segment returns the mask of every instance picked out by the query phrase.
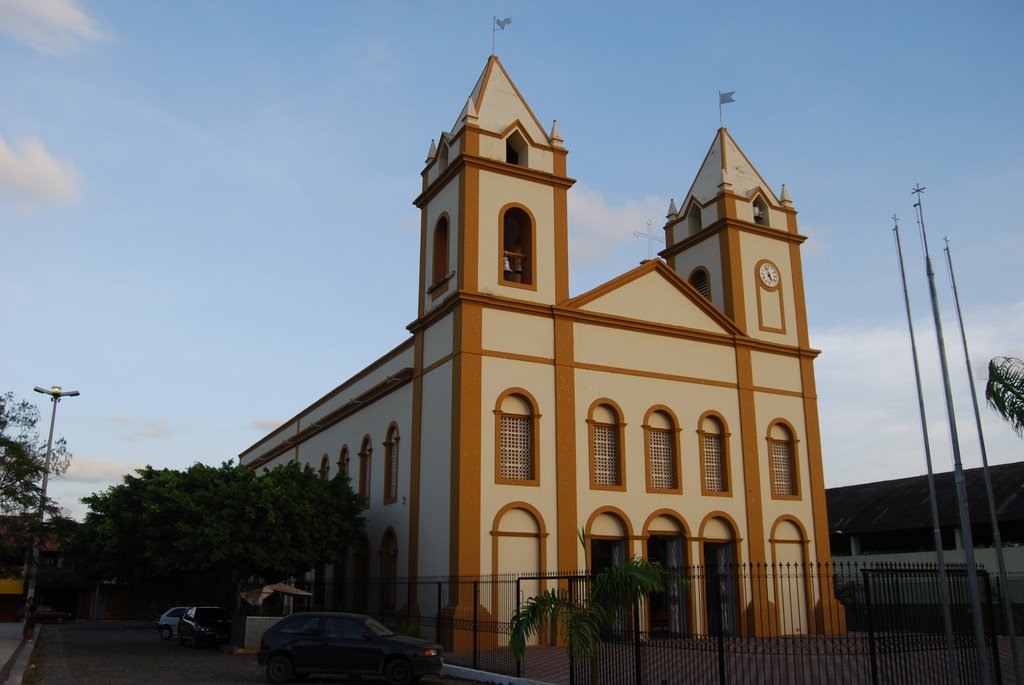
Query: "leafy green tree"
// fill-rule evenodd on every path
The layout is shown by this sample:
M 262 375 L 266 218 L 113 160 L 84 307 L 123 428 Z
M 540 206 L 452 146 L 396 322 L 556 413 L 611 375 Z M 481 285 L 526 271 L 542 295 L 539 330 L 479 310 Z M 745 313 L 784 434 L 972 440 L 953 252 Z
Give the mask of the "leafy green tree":
M 89 507 L 71 551 L 76 570 L 96 580 L 113 579 L 153 591 L 156 596 L 186 595 L 226 601 L 228 592 L 241 577 L 259 576 L 276 582 L 322 563 L 341 561 L 363 526 L 361 501 L 343 477 L 328 481 L 293 462 L 262 473 L 225 463 L 218 467 L 196 464 L 183 471 L 145 467 L 102 492 L 82 499 Z
M 1009 357 L 994 357 L 989 364 L 989 377 L 986 387 L 986 398 L 988 402 L 1012 428 L 1018 435 L 1024 437 L 1024 363 L 1021 359 Z
M 34 536 L 46 536 L 53 520 L 59 516 L 59 510 L 51 499 L 42 497 L 41 483 L 45 465 L 45 442 L 41 441 L 38 431 L 39 411 L 34 405 L 24 400 L 16 401 L 12 392 L 0 394 L 0 518 L 3 529 L 0 533 L 0 577 L 17 577 L 21 575 L 26 552 L 31 547 Z M 51 474 L 61 475 L 67 469 L 71 459 L 64 440 L 60 439 L 55 443 L 51 460 Z M 38 515 L 41 503 L 50 520 L 41 524 Z
M 516 659 L 523 659 L 527 640 L 538 633 L 547 620 L 557 625 L 562 639 L 568 641 L 570 647 L 590 661 L 591 683 L 598 683 L 597 656 L 602 637 L 629 620 L 632 609 L 638 606 L 641 599 L 651 593 L 664 591 L 673 577 L 659 563 L 633 557 L 626 564 L 610 566 L 595 576 L 588 592 L 571 596 L 565 588 L 551 589 L 529 599 L 514 610 L 510 623 L 510 647 Z

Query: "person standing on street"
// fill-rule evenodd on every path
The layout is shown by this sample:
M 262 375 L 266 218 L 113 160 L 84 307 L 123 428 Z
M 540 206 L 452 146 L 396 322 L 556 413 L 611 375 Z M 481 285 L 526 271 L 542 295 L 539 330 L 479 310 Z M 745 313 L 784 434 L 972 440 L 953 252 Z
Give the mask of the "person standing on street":
M 23 641 L 32 642 L 34 637 L 34 632 L 37 620 L 37 608 L 34 602 L 30 600 L 27 607 L 24 620 L 23 635 Z

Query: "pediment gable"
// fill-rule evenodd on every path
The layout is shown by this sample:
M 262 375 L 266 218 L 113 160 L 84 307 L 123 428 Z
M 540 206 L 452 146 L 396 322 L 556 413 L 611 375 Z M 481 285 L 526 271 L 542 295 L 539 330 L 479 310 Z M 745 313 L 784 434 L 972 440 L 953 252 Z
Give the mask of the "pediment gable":
M 565 306 L 583 311 L 660 325 L 727 335 L 738 335 L 742 332 L 723 314 L 661 260 L 649 260 L 638 267 L 567 302 Z

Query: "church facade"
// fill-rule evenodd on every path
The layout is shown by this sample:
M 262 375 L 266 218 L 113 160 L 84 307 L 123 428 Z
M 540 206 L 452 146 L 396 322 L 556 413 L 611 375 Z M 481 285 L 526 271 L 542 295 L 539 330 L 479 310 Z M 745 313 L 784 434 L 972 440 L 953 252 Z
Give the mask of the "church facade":
M 344 471 L 368 503 L 366 538 L 345 564 L 318 572 L 354 578 L 468 577 L 600 569 L 637 555 L 674 567 L 699 566 L 710 576 L 734 564 L 823 563 L 831 560 L 813 366 L 817 352 L 809 346 L 796 211 L 785 189 L 775 195 L 724 128 L 719 129 L 684 201 L 669 207 L 660 256 L 574 298 L 569 291 L 567 151 L 556 124 L 543 128 L 498 59 L 492 55 L 453 127 L 432 144 L 422 175 L 418 316 L 408 327 L 412 336 L 240 454 L 240 463 L 258 470 L 295 459 L 330 477 Z M 799 603 L 802 630 L 813 631 L 831 605 L 828 581 L 808 578 L 785 599 L 769 579 L 750 578 L 730 585 L 724 608 L 736 629 L 769 624 L 778 602 Z M 708 611 L 696 611 L 684 619 L 691 630 L 708 620 Z M 694 587 L 693 606 L 707 606 L 707 588 Z

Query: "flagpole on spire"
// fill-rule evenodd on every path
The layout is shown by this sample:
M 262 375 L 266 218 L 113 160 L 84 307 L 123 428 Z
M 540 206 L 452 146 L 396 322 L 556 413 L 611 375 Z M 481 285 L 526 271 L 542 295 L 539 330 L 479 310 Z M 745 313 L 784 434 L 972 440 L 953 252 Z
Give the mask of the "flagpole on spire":
M 719 102 L 720 124 L 720 128 L 724 128 L 723 114 L 722 107 L 723 104 L 735 102 L 732 96 L 735 94 L 735 91 L 723 92 L 719 90 Z

